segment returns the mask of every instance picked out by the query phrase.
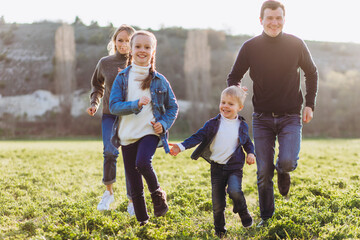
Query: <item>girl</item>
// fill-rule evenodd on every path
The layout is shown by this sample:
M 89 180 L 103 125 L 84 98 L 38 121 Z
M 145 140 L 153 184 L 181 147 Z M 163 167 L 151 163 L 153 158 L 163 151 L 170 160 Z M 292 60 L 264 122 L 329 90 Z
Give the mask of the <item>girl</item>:
M 91 82 L 92 87 L 92 91 L 90 96 L 91 100 L 91 107 L 87 108 L 87 112 L 90 116 L 94 116 L 100 104 L 101 97 L 103 100 L 102 130 L 103 144 L 103 154 L 104 158 L 103 167 L 103 182 L 106 186 L 106 190 L 103 195 L 101 200 L 97 207 L 98 210 L 109 210 L 110 205 L 114 200 L 112 185 L 116 180 L 116 165 L 119 152 L 110 142 L 112 127 L 116 117 L 109 112 L 109 97 L 113 82 L 118 72 L 127 67 L 129 58 L 130 46 L 130 38 L 135 31 L 131 26 L 125 25 L 121 25 L 114 33 L 108 45 L 109 55 L 100 59 L 93 74 Z M 130 196 L 129 191 L 127 194 L 130 200 L 128 207 L 128 211 L 130 215 L 134 215 L 133 205 Z M 126 179 L 126 186 L 128 192 L 129 190 L 128 181 Z
M 114 135 L 112 139 L 113 144 L 117 147 L 122 146 L 122 152 L 127 180 L 129 181 L 131 197 L 133 201 L 136 217 L 141 226 L 146 224 L 149 218 L 147 211 L 145 202 L 142 177 L 146 180 L 152 198 L 154 209 L 154 215 L 157 217 L 165 215 L 168 210 L 165 191 L 161 189 L 155 172 L 152 166 L 152 159 L 158 144 L 163 146 L 167 154 L 169 151 L 169 146 L 167 140 L 167 133 L 169 129 L 173 124 L 177 116 L 178 108 L 177 101 L 170 85 L 166 78 L 155 70 L 155 54 L 157 41 L 154 35 L 147 31 L 138 31 L 132 37 L 130 43 L 132 64 L 117 75 L 111 91 L 110 100 L 110 110 L 112 114 L 119 116 L 118 120 L 114 125 Z

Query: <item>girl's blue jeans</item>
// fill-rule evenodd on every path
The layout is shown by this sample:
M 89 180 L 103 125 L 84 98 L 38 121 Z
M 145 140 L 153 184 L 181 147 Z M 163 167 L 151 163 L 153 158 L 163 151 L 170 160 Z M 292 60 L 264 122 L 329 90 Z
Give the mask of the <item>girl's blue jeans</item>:
M 260 212 L 261 218 L 265 220 L 272 217 L 275 211 L 274 194 L 273 183 L 274 169 L 277 169 L 278 174 L 290 172 L 296 169 L 299 156 L 301 140 L 301 132 L 302 128 L 301 117 L 299 114 L 286 114 L 279 116 L 271 116 L 271 114 L 258 113 L 254 112 L 253 115 L 253 132 L 255 147 L 257 170 L 257 181 L 259 198 Z M 275 166 L 274 164 L 275 148 L 276 138 L 278 141 L 279 150 Z
M 152 164 L 152 160 L 156 150 L 159 141 L 159 137 L 155 135 L 148 135 L 143 137 L 136 142 L 122 147 L 122 152 L 126 175 L 130 186 L 130 190 L 131 196 L 134 206 L 135 213 L 136 217 L 139 222 L 145 221 L 149 219 L 147 212 L 145 201 L 144 192 L 144 187 L 142 177 L 144 177 L 146 181 L 150 193 L 154 192 L 160 187 L 157 176 L 153 168 Z
M 105 185 L 108 185 L 113 183 L 116 182 L 117 160 L 119 153 L 118 149 L 114 147 L 112 143 L 111 142 L 111 134 L 113 125 L 115 121 L 116 117 L 115 115 L 107 114 L 103 114 L 102 117 L 102 128 L 103 150 L 103 155 L 104 159 L 103 166 L 103 178 L 102 180 Z M 126 175 L 125 173 L 125 177 L 127 193 L 128 198 L 131 199 L 129 191 L 130 188 L 127 179 Z

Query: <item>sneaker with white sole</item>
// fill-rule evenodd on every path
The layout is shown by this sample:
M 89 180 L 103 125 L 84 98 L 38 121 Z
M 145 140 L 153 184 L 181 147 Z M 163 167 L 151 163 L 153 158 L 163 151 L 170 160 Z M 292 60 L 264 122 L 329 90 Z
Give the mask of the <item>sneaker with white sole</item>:
M 112 194 L 110 194 L 110 192 L 106 190 L 103 195 L 101 200 L 97 207 L 97 210 L 101 211 L 108 210 L 110 209 L 110 205 L 113 201 L 114 203 L 114 195 Z
M 127 208 L 127 212 L 128 212 L 130 216 L 134 216 L 135 215 L 134 206 L 132 201 L 129 201 Z

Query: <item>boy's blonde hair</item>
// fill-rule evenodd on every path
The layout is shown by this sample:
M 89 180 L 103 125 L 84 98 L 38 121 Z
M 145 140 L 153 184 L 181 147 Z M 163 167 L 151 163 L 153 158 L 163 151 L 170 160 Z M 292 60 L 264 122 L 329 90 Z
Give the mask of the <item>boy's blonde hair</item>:
M 246 97 L 247 93 L 241 87 L 235 86 L 232 86 L 228 87 L 222 91 L 221 96 L 225 95 L 236 98 L 236 99 L 238 102 L 240 107 L 243 107 Z

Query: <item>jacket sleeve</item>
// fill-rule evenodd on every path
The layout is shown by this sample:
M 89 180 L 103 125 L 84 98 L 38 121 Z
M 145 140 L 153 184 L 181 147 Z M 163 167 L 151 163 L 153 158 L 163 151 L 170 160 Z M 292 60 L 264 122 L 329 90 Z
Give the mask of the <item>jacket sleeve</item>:
M 241 139 L 242 146 L 245 151 L 247 154 L 251 153 L 255 155 L 254 146 L 249 135 L 249 128 L 247 124 L 244 121 L 240 124 L 242 124 Z
M 124 76 L 119 73 L 114 81 L 110 95 L 109 103 L 109 107 L 111 114 L 121 116 L 121 115 L 138 114 L 141 110 L 138 106 L 138 104 L 139 100 L 133 101 L 126 101 L 126 94 L 124 91 L 123 85 L 124 81 L 123 80 Z
M 236 85 L 240 85 L 242 79 L 245 73 L 248 71 L 249 67 L 249 66 L 246 55 L 246 46 L 244 43 L 238 54 L 234 64 L 228 76 L 227 81 L 227 85 L 229 86 Z
M 311 107 L 313 111 L 314 110 L 316 102 L 316 97 L 318 89 L 318 73 L 317 68 L 311 56 L 310 52 L 305 43 L 305 42 L 301 41 L 302 44 L 301 49 L 301 54 L 299 62 L 299 65 L 304 72 L 306 89 L 305 102 L 306 106 Z
M 255 155 L 254 146 L 249 136 L 250 135 L 247 135 L 247 139 L 244 145 L 243 146 L 244 149 L 247 154 L 250 154 L 251 153 Z
M 178 113 L 178 109 L 179 109 L 178 105 L 177 100 L 169 83 L 166 79 L 165 81 L 166 87 L 167 88 L 166 99 L 164 103 L 165 108 L 165 112 L 164 114 L 159 121 L 162 125 L 164 129 L 164 133 L 165 132 L 171 128 L 171 127 L 174 123 L 177 117 Z
M 184 149 L 189 149 L 193 147 L 206 140 L 208 135 L 209 126 L 209 122 L 210 121 L 206 122 L 204 126 L 198 130 L 198 131 L 188 138 L 184 140 L 181 144 L 186 148 Z
M 98 108 L 100 104 L 101 98 L 103 97 L 105 88 L 105 80 L 101 72 L 101 60 L 100 60 L 97 65 L 92 76 L 91 82 L 92 90 L 90 96 L 90 102 L 91 106 Z

